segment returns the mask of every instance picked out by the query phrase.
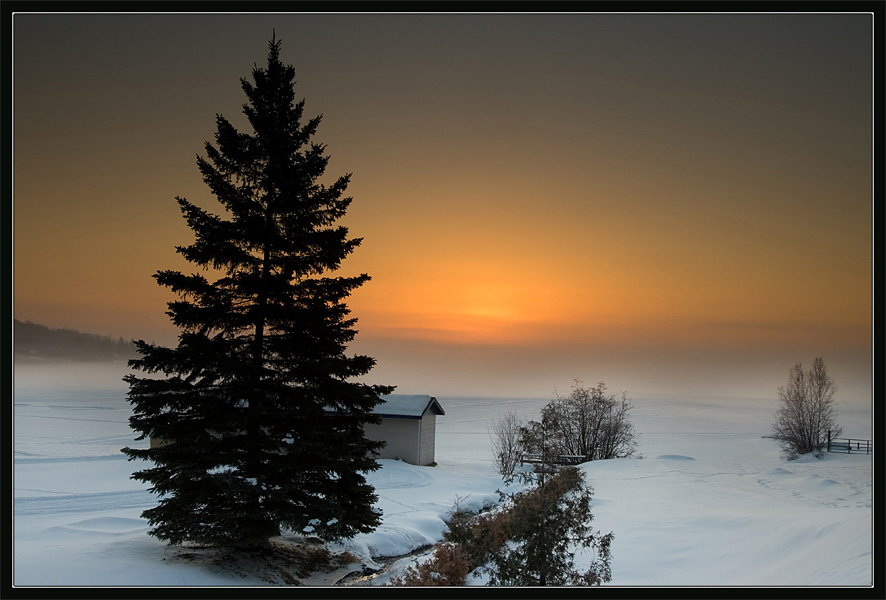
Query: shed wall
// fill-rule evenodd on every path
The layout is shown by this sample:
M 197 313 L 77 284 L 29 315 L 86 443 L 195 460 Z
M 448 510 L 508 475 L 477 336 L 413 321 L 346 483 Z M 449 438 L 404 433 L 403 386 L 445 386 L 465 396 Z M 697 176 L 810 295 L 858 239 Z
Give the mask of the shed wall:
M 367 438 L 374 441 L 386 441 L 387 443 L 376 458 L 399 458 L 411 464 L 421 464 L 419 453 L 419 437 L 421 420 L 417 419 L 395 418 L 383 418 L 381 424 L 366 424 L 364 430 Z
M 435 425 L 436 415 L 429 410 L 421 420 L 419 462 L 416 464 L 423 465 L 429 465 L 435 462 Z

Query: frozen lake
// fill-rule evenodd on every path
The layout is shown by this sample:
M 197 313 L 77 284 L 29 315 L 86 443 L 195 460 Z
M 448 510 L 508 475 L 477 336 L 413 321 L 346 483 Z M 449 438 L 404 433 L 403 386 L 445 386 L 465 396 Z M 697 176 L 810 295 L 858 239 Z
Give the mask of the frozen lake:
M 594 491 L 594 528 L 614 533 L 612 586 L 803 586 L 868 586 L 872 580 L 872 456 L 828 454 L 822 459 L 783 460 L 774 441 L 766 438 L 776 401 L 772 399 L 633 397 L 632 420 L 639 435 L 639 458 L 591 462 L 582 466 Z M 95 371 L 73 364 L 47 371 L 31 367 L 16 370 L 14 406 L 14 584 L 29 586 L 58 585 L 265 585 L 264 581 L 177 559 L 175 551 L 149 536 L 141 512 L 155 503 L 143 484 L 128 478 L 135 467 L 119 452 L 123 446 L 147 443 L 133 442 L 122 365 Z M 382 461 L 383 468 L 367 477 L 376 488 L 385 517 L 380 529 L 347 542 L 351 550 L 369 560 L 402 554 L 441 539 L 446 514 L 456 500 L 477 507 L 494 501 L 501 482 L 492 464 L 488 427 L 497 417 L 511 410 L 532 419 L 549 399 L 438 398 L 447 414 L 437 419 L 437 467 L 417 467 L 396 461 Z M 871 438 L 870 406 L 839 406 L 839 420 L 846 436 Z

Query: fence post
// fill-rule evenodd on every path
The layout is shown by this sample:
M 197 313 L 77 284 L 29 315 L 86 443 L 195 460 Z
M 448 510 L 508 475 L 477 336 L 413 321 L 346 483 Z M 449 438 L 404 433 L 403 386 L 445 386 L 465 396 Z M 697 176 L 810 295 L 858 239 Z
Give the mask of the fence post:
M 831 430 L 828 430 L 827 435 L 827 451 L 830 452 L 831 450 Z

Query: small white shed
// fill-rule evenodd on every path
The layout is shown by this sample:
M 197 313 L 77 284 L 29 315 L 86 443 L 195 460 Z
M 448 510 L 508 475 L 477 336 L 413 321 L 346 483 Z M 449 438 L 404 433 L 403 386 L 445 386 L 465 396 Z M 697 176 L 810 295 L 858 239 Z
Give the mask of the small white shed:
M 381 424 L 367 424 L 364 430 L 366 437 L 371 440 L 387 442 L 376 458 L 397 458 L 409 463 L 424 466 L 435 464 L 435 436 L 436 416 L 445 414 L 436 398 L 426 395 L 390 395 L 380 397 L 384 402 L 375 407 L 373 413 L 381 416 Z

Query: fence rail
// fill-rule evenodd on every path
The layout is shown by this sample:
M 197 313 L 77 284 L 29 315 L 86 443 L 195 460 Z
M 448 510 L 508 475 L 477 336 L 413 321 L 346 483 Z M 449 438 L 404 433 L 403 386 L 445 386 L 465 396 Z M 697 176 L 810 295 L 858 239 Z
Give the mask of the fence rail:
M 564 454 L 562 455 L 550 456 L 546 457 L 549 463 L 549 464 L 566 465 L 577 465 L 583 462 L 586 462 L 586 455 L 576 455 Z M 526 464 L 541 464 L 544 460 L 543 454 L 529 453 L 522 453 L 520 459 L 521 465 Z
M 859 453 L 872 454 L 872 441 L 865 439 L 843 438 L 832 438 L 828 431 L 827 451 L 837 453 Z

